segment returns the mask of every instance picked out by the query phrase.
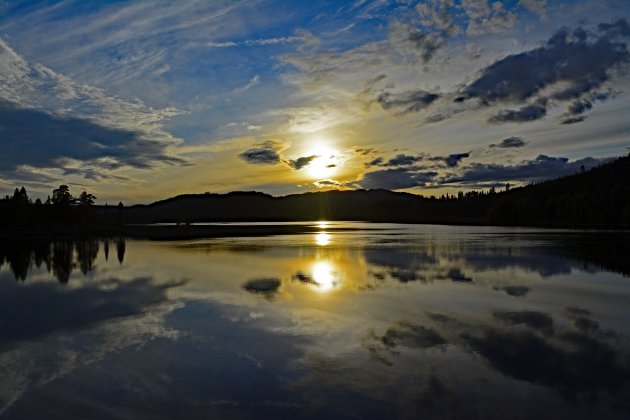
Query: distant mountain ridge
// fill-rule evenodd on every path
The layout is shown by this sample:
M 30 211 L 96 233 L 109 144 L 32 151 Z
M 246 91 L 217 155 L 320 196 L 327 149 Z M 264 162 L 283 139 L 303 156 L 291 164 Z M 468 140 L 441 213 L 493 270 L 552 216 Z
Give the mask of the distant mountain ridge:
M 384 190 L 363 190 L 312 192 L 276 197 L 260 192 L 233 192 L 225 194 L 186 194 L 155 202 L 148 205 L 136 205 L 124 209 L 126 223 L 136 223 L 260 221 L 356 220 L 381 222 L 480 224 L 525 225 L 630 225 L 630 155 L 580 173 L 501 192 L 494 191 L 461 193 L 457 196 L 430 198 L 414 194 Z

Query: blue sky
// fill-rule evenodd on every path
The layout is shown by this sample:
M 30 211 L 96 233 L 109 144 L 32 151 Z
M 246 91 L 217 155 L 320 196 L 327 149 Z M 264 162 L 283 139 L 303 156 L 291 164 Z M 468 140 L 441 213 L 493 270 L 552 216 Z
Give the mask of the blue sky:
M 332 188 L 385 188 L 428 195 L 512 184 L 517 185 L 574 172 L 630 151 L 628 52 L 630 5 L 627 1 L 391 1 L 185 1 L 171 2 L 9 1 L 0 3 L 0 193 L 5 194 L 22 185 L 35 196 L 45 197 L 57 184 L 68 183 L 73 191 L 90 190 L 102 201 L 148 202 L 181 193 L 257 190 L 279 195 Z

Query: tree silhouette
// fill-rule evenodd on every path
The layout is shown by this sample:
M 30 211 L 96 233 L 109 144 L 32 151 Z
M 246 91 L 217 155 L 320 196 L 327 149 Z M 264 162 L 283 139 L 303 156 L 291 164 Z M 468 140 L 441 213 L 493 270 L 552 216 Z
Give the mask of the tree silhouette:
M 85 191 L 83 191 L 80 195 L 78 199 L 78 201 L 79 205 L 84 206 L 90 206 L 94 204 L 94 200 L 98 198 L 97 197 Z
M 18 205 L 24 206 L 29 204 L 29 199 L 26 191 L 24 187 L 18 190 L 17 187 L 15 190 L 12 199 L 13 202 Z
M 56 205 L 64 206 L 68 206 L 75 203 L 75 198 L 70 194 L 69 187 L 63 183 L 59 188 L 53 190 L 52 203 Z

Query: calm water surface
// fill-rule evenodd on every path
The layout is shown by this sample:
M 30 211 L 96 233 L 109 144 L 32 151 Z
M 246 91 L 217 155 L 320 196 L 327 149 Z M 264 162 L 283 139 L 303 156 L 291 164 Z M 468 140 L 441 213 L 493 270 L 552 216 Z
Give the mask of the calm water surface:
M 539 230 L 534 229 L 347 223 L 320 223 L 320 233 L 250 238 L 227 238 L 170 242 L 99 240 L 46 243 L 2 243 L 0 254 L 0 418 L 426 418 L 627 418 L 630 413 L 630 286 L 627 235 L 616 233 Z

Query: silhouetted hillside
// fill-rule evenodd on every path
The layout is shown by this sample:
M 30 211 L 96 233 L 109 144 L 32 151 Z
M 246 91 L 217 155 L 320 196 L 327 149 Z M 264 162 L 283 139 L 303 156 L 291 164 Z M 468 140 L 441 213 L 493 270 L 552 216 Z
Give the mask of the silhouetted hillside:
M 387 222 L 499 224 L 518 225 L 621 225 L 630 223 L 630 155 L 585 172 L 502 192 L 493 191 L 461 193 L 456 196 L 445 196 L 438 198 L 429 198 L 418 195 L 380 190 L 333 191 L 309 193 L 276 197 L 257 192 L 235 192 L 224 194 L 183 195 L 146 205 L 133 206 L 124 210 L 126 223 L 204 222 L 219 221 L 295 221 L 318 220 L 355 220 Z
M 126 223 L 189 222 L 234 221 L 283 221 L 338 220 L 393 221 L 403 222 L 447 222 L 454 218 L 459 222 L 481 222 L 485 215 L 486 208 L 475 204 L 471 199 L 468 212 L 451 211 L 449 218 L 444 218 L 444 207 L 454 207 L 457 200 L 447 203 L 412 194 L 391 192 L 386 190 L 357 190 L 353 191 L 329 191 L 277 197 L 254 192 L 239 192 L 222 195 L 216 194 L 186 195 L 159 202 L 146 206 L 134 206 L 125 210 Z

